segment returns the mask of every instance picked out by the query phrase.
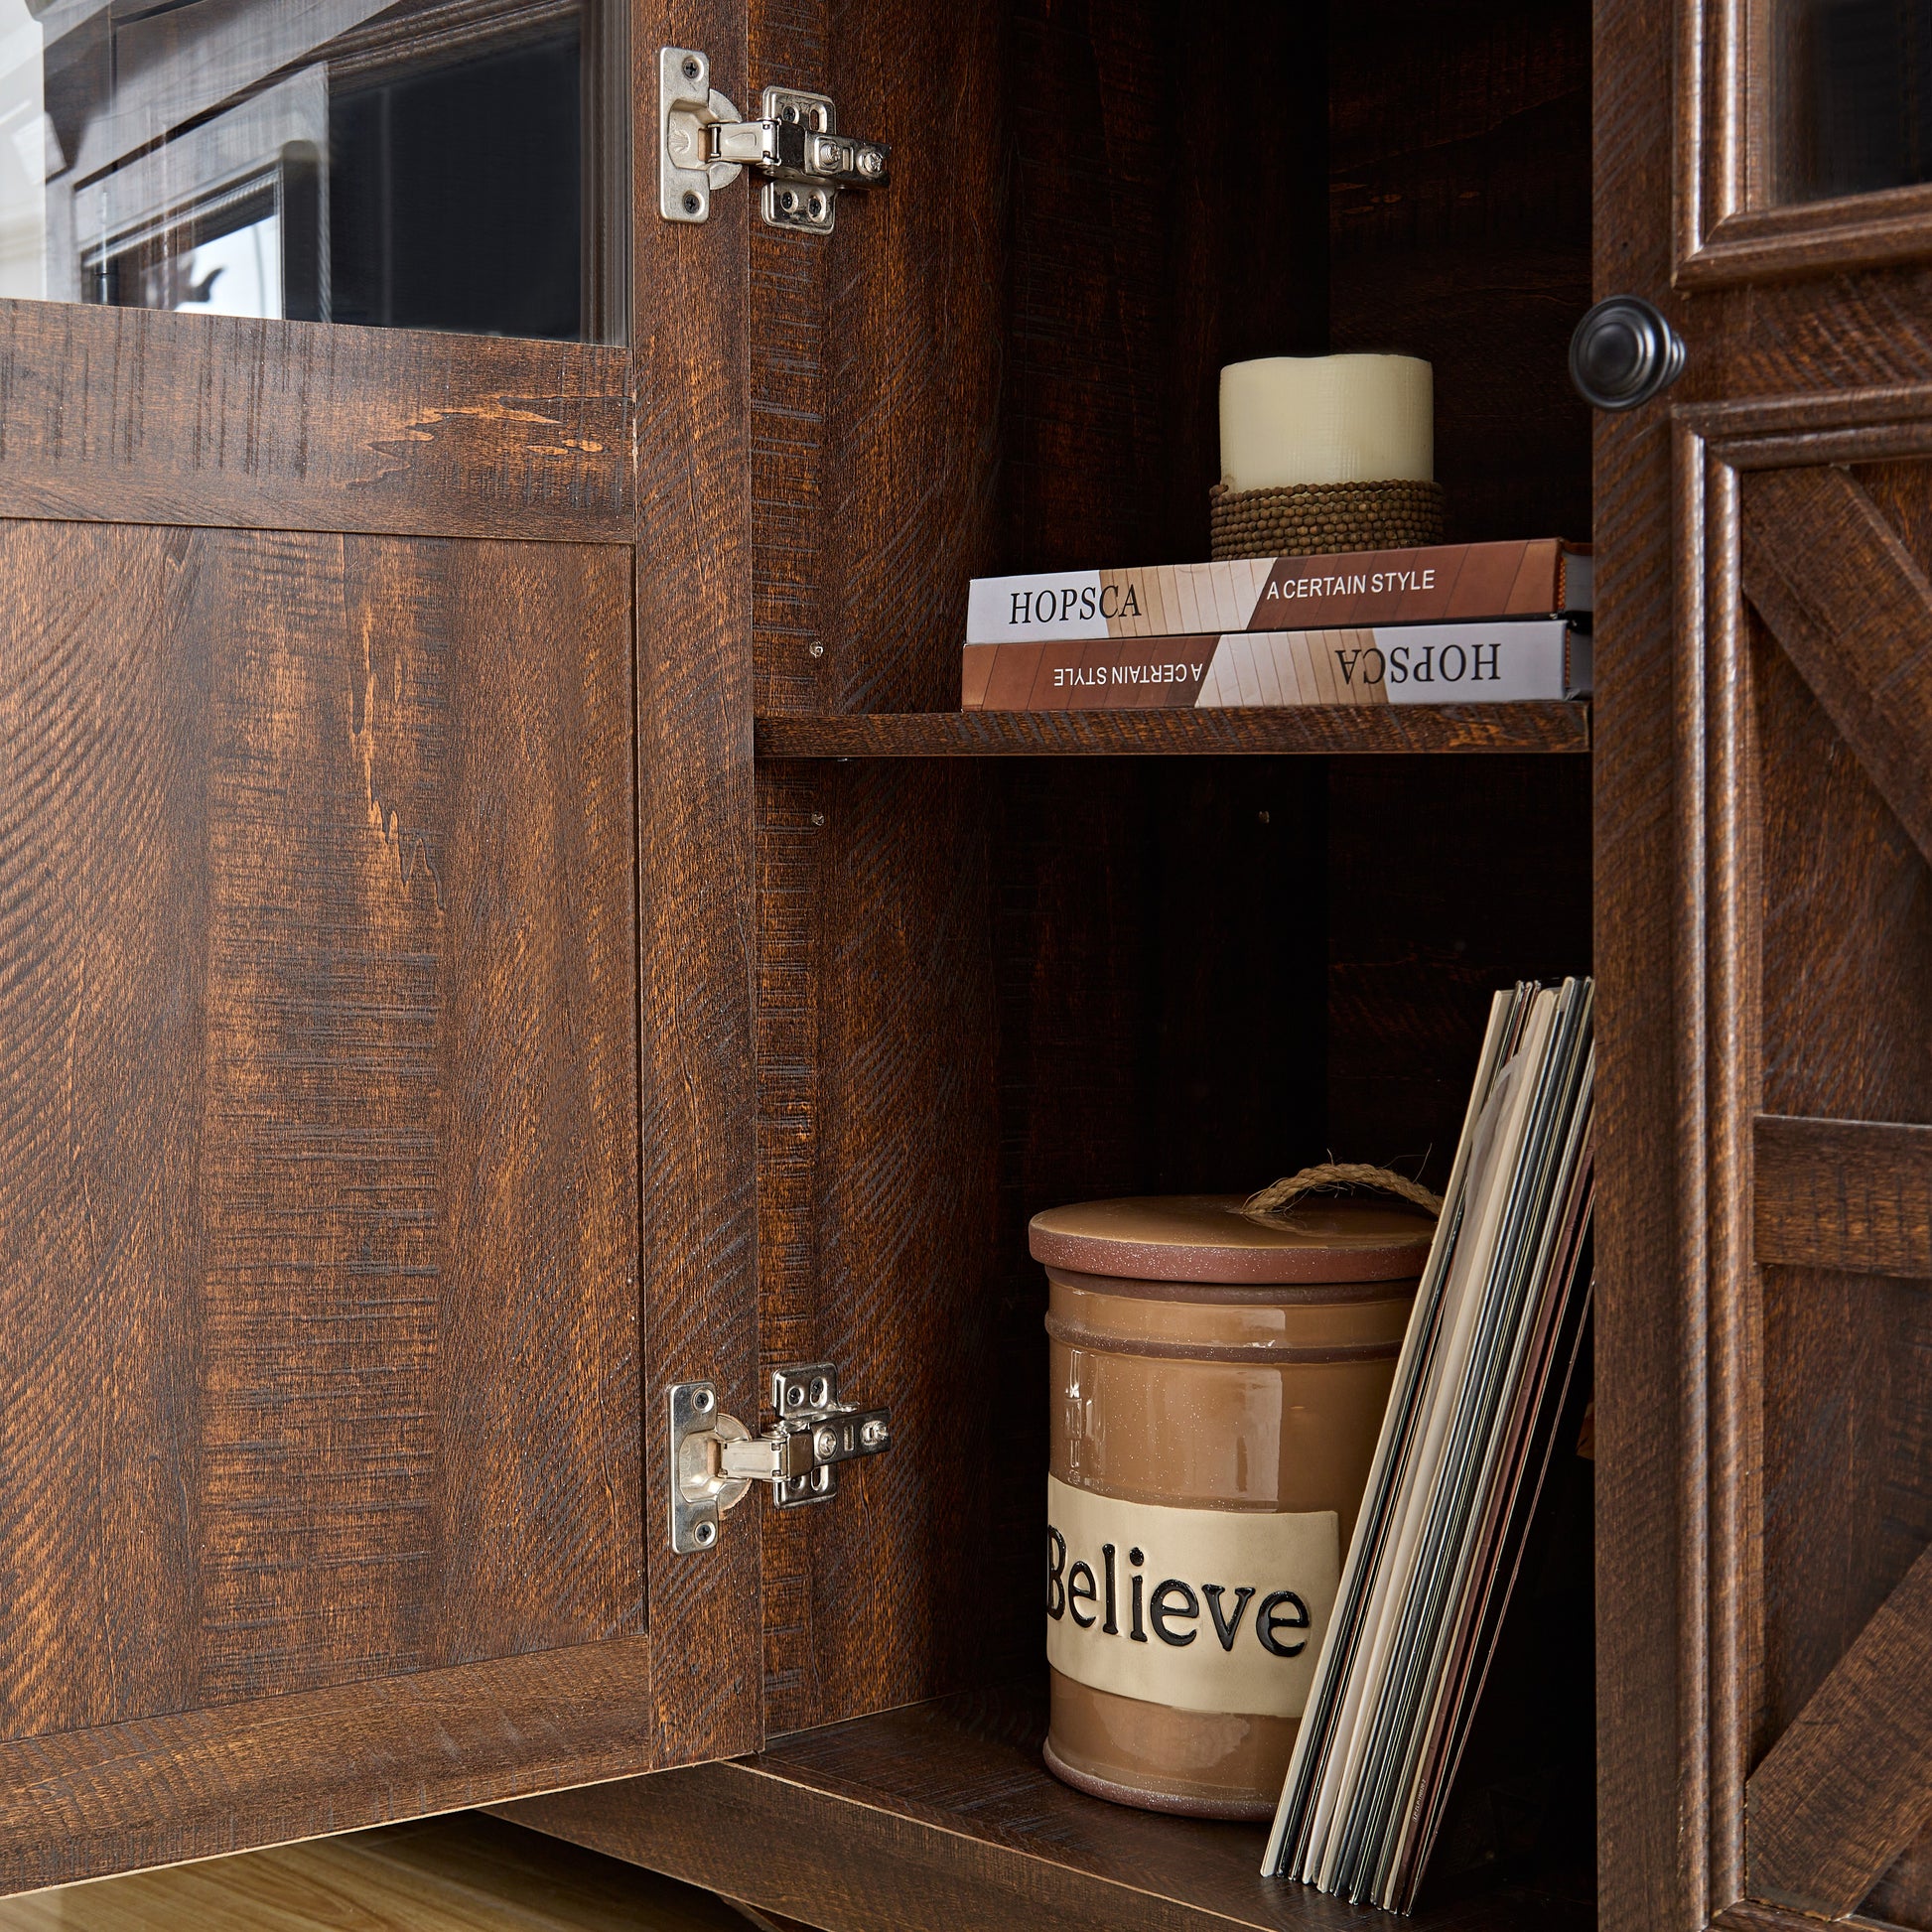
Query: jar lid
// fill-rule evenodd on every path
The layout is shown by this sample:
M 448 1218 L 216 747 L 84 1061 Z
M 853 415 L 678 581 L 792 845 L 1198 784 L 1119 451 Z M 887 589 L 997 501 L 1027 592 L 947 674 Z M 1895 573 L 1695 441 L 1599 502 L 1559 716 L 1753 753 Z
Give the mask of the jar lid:
M 1260 1222 L 1241 1213 L 1245 1195 L 1175 1195 L 1120 1198 L 1065 1205 L 1035 1213 L 1030 1224 L 1030 1252 L 1043 1265 L 1094 1275 L 1146 1280 L 1251 1284 L 1400 1280 L 1420 1276 L 1434 1237 L 1435 1221 L 1418 1210 L 1355 1197 L 1311 1196 L 1297 1201 L 1281 1226 Z

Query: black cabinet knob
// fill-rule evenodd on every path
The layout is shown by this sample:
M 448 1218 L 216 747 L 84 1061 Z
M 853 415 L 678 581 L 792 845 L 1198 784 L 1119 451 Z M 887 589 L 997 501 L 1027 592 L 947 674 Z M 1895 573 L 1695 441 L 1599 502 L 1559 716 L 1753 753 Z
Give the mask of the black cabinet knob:
M 1569 359 L 1573 384 L 1586 401 L 1603 410 L 1622 410 L 1639 406 L 1667 389 L 1684 370 L 1686 346 L 1661 312 L 1642 298 L 1619 296 L 1599 302 L 1586 313 L 1573 335 Z

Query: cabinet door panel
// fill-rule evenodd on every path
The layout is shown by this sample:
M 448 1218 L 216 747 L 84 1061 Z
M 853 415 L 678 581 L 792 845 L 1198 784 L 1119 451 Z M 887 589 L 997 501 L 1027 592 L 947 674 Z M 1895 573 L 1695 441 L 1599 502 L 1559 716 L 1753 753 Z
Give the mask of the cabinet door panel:
M 621 548 L 19 521 L 0 526 L 10 636 L 0 667 L 0 1759 L 57 1735 L 310 1697 L 335 1754 L 388 1679 L 632 1637 L 644 1626 L 638 1389 L 629 554 Z M 166 1778 L 151 1801 L 163 1856 L 215 1849 Z M 43 1834 L 0 1876 L 45 1883 L 65 1854 Z M 322 1779 L 310 1830 L 371 1814 Z M 4 1780 L 0 1832 L 41 1812 L 33 1788 Z M 427 1777 L 443 1752 L 432 1724 L 412 1742 Z
M 1932 202 L 1908 172 L 1793 176 L 1793 75 L 1830 79 L 1785 29 L 1895 33 L 1909 12 L 1741 0 L 1621 0 L 1598 13 L 1597 296 L 1641 295 L 1662 307 L 1688 348 L 1684 379 L 1663 398 L 1598 425 L 1600 586 L 1599 807 L 1606 1129 L 1600 1327 L 1602 1918 L 1606 1927 L 1775 1925 L 1864 1911 L 1925 1920 L 1920 1833 L 1932 1815 L 1932 1637 L 1926 1637 L 1932 1475 L 1922 1412 L 1932 1223 L 1922 1182 L 1932 1139 Z M 1618 1579 L 1669 1577 L 1658 1620 L 1618 1618 Z

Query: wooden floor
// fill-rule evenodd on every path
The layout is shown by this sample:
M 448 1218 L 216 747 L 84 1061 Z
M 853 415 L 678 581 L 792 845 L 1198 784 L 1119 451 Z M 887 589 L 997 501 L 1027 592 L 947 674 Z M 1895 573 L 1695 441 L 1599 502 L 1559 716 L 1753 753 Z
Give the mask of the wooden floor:
M 0 1901 L 0 1932 L 751 1932 L 755 1922 L 706 1892 L 477 1813 L 464 1814 L 54 1889 Z

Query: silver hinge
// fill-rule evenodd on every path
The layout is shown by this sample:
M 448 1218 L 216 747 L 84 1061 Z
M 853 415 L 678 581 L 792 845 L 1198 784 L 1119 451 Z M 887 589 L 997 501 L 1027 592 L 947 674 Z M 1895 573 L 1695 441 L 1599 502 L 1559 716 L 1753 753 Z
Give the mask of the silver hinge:
M 838 1401 L 838 1369 L 826 1362 L 773 1370 L 770 1397 L 776 1418 L 758 1435 L 721 1408 L 716 1386 L 707 1380 L 675 1384 L 669 1389 L 671 1543 L 675 1553 L 698 1553 L 717 1547 L 721 1515 L 741 1501 L 754 1481 L 769 1482 L 774 1506 L 787 1508 L 828 1501 L 837 1491 L 839 1462 L 882 1452 L 891 1446 L 890 1415 L 886 1409 L 864 1410 Z
M 838 133 L 834 103 L 829 96 L 789 88 L 765 87 L 761 99 L 762 118 L 743 121 L 729 98 L 711 87 L 708 58 L 695 50 L 667 47 L 659 49 L 660 211 L 665 220 L 702 224 L 709 216 L 712 196 L 749 167 L 764 177 L 760 203 L 763 219 L 772 226 L 822 234 L 833 231 L 839 191 L 884 185 L 888 176 L 889 149 L 883 145 Z

